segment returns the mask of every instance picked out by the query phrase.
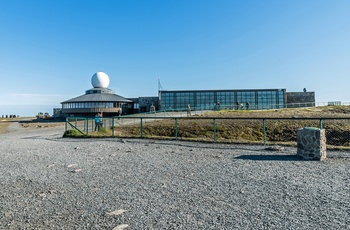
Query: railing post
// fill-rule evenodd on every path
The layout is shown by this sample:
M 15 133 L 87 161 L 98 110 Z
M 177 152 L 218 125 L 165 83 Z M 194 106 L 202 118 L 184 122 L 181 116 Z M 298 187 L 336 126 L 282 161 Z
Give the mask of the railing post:
M 215 144 L 217 140 L 216 131 L 216 120 L 214 117 L 213 122 L 213 124 L 214 128 L 213 126 L 214 130 L 214 142 Z
M 264 118 L 263 120 L 263 131 L 264 145 L 266 145 L 266 122 Z
M 115 137 L 114 128 L 115 130 L 114 123 L 114 119 L 112 116 L 112 137 Z
M 323 120 L 321 118 L 319 123 L 320 129 L 323 129 Z
M 140 118 L 140 136 L 142 139 L 143 134 L 142 136 L 142 118 Z
M 175 135 L 177 141 L 178 139 L 178 121 L 176 117 L 175 119 Z
M 85 119 L 86 135 L 88 135 L 88 118 Z
M 66 118 L 65 127 L 65 133 L 67 130 L 67 126 L 68 118 Z

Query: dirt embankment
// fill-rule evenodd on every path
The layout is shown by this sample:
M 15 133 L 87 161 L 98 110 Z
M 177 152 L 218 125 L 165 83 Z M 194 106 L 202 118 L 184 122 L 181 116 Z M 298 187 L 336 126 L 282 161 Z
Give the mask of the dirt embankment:
M 7 127 L 8 127 L 10 123 L 6 122 L 5 122 L 1 120 L 0 123 L 0 134 L 2 134 L 6 133 L 7 129 Z
M 0 120 L 0 134 L 3 134 L 11 132 L 15 132 L 30 129 L 44 128 L 48 128 L 64 126 L 64 122 L 58 121 L 40 121 L 33 119 L 2 119 L 4 120 Z

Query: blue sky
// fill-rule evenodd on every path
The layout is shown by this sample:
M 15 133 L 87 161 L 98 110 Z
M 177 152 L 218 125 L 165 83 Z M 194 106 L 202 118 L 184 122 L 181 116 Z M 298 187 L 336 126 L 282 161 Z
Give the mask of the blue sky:
M 52 114 L 52 107 L 60 107 L 60 102 L 84 94 L 86 90 L 91 88 L 91 76 L 98 71 L 104 71 L 110 76 L 110 87 L 123 97 L 157 96 L 159 78 L 164 90 L 195 89 L 241 89 L 286 88 L 288 92 L 300 91 L 304 88 L 316 92 L 316 102 L 338 101 L 350 102 L 350 11 L 350 0 L 327 1 L 319 0 L 252 1 L 220 0 L 151 0 L 147 1 L 125 0 L 102 1 L 82 0 L 39 1 L 1 0 L 0 5 L 0 67 L 1 73 L 0 114 L 33 115 L 41 109 Z

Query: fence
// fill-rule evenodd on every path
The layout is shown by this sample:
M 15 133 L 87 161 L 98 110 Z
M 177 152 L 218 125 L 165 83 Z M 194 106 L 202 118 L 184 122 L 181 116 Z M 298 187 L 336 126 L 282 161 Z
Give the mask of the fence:
M 214 142 L 237 143 L 279 144 L 296 145 L 296 132 L 298 128 L 309 127 L 325 128 L 328 147 L 341 147 L 350 148 L 350 118 L 264 118 L 260 117 L 256 118 L 251 118 L 205 117 L 196 116 L 186 117 L 156 116 L 125 116 L 119 117 L 103 118 L 102 128 L 98 131 L 93 118 L 66 118 L 66 131 L 73 130 L 81 135 L 96 137 L 118 137 L 141 138 L 153 138 L 202 141 Z

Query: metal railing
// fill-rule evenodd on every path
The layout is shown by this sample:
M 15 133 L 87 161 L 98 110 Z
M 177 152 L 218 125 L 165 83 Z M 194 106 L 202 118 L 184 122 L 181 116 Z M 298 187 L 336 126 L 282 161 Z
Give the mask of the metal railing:
M 281 104 L 253 104 L 253 103 L 248 106 L 244 103 L 239 105 L 232 104 L 208 105 L 205 106 L 191 107 L 192 112 L 193 111 L 198 111 L 219 110 L 269 110 L 274 109 L 295 108 L 315 107 L 328 106 L 350 106 L 350 102 L 331 101 L 329 102 L 314 102 L 292 103 L 288 103 L 283 105 Z M 162 112 L 167 111 L 177 112 L 181 111 L 185 111 L 188 109 L 185 107 L 183 108 L 179 108 L 175 109 L 171 108 L 163 109 Z
M 315 118 L 265 118 L 261 117 L 251 118 L 236 117 L 238 118 L 218 117 L 202 117 L 198 116 L 184 117 L 160 116 L 125 116 L 119 117 L 103 118 L 102 128 L 98 131 L 93 118 L 66 118 L 66 131 L 71 130 L 76 130 L 81 136 L 104 137 L 150 138 L 203 141 L 212 142 L 244 143 L 275 144 L 279 144 L 296 145 L 296 133 L 298 128 L 311 127 L 324 128 L 326 131 L 327 145 L 330 147 L 345 147 L 350 148 L 350 117 L 340 118 L 325 117 Z

